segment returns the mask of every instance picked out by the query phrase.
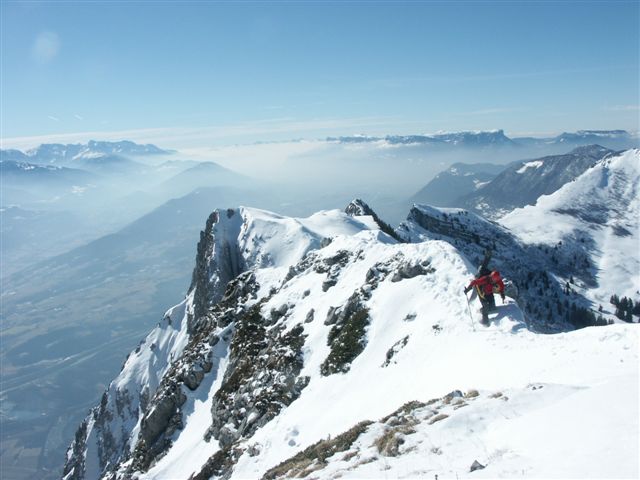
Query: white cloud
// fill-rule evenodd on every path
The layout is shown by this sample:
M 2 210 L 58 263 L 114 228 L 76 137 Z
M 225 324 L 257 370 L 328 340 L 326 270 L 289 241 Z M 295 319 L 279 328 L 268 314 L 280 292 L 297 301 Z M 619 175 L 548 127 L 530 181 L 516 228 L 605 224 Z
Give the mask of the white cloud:
M 32 57 L 39 63 L 44 64 L 49 63 L 58 55 L 60 48 L 60 40 L 58 35 L 54 32 L 44 31 L 37 36 L 32 47 Z
M 77 119 L 82 121 L 83 120 L 85 119 L 80 115 L 78 114 L 74 114 L 74 117 Z
M 92 139 L 109 140 L 120 140 L 125 139 L 143 143 L 154 143 L 163 148 L 196 148 L 216 144 L 221 145 L 237 143 L 251 143 L 258 140 L 289 140 L 302 135 L 314 137 L 349 134 L 354 130 L 369 129 L 384 129 L 397 124 L 397 119 L 381 117 L 362 117 L 358 118 L 341 118 L 298 120 L 291 118 L 284 118 L 195 128 L 189 127 L 170 127 L 112 131 L 94 131 L 26 137 L 1 138 L 2 148 L 31 148 L 44 143 L 68 143 L 85 142 Z
M 50 115 L 49 115 L 46 117 L 53 121 L 58 122 L 60 122 L 60 119 L 57 117 Z
M 610 111 L 639 111 L 640 109 L 640 105 L 613 105 L 615 106 L 611 106 L 605 107 L 605 110 Z

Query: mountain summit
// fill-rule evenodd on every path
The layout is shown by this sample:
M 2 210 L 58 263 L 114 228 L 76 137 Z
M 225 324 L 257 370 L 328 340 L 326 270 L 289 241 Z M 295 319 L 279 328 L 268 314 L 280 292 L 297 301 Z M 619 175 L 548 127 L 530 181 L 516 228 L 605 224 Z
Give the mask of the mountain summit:
M 585 292 L 563 289 L 567 277 L 590 274 L 581 264 L 556 264 L 548 253 L 502 226 L 462 210 L 415 206 L 393 237 L 383 231 L 371 208 L 357 199 L 344 211 L 324 211 L 307 218 L 291 218 L 252 208 L 217 210 L 210 215 L 200 236 L 191 286 L 184 301 L 167 311 L 160 323 L 127 358 L 120 373 L 79 428 L 67 456 L 64 479 L 291 478 L 468 476 L 501 477 L 638 477 L 638 338 L 635 326 L 623 323 L 574 331 L 577 311 L 588 312 Z M 491 264 L 519 286 L 491 316 L 489 327 L 479 326 L 477 307 L 463 293 L 486 249 L 493 249 Z M 613 316 L 603 311 L 604 324 Z M 638 160 L 638 151 L 626 154 Z
M 174 152 L 161 149 L 155 145 L 149 144 L 142 145 L 129 141 L 122 141 L 112 142 L 91 140 L 86 144 L 43 144 L 35 148 L 22 152 L 18 150 L 0 150 L 0 158 L 8 160 L 21 161 L 42 164 L 53 164 L 67 166 L 73 166 L 73 160 L 84 159 L 101 156 L 113 156 L 136 157 L 154 155 L 166 155 Z

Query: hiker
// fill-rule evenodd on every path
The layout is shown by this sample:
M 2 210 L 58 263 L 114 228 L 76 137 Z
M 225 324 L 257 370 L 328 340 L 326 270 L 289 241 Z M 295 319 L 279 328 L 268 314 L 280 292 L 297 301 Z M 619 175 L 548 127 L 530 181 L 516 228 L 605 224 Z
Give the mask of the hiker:
M 464 289 L 465 295 L 473 288 L 475 287 L 482 306 L 482 325 L 489 325 L 488 314 L 489 312 L 495 310 L 495 302 L 494 293 L 499 293 L 504 303 L 505 298 L 504 289 L 504 284 L 499 272 L 494 270 L 487 274 L 488 269 L 480 272 L 481 276 L 475 279 Z

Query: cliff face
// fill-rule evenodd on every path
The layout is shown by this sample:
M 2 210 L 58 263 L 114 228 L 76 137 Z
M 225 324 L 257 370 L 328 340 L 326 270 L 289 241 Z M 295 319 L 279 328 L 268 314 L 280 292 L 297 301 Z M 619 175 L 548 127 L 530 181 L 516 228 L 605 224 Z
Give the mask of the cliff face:
M 118 377 L 111 383 L 103 395 L 99 406 L 93 408 L 77 432 L 73 443 L 68 452 L 63 477 L 69 479 L 98 478 L 103 474 L 112 470 L 116 465 L 130 458 L 132 449 L 138 440 L 142 428 L 147 436 L 150 429 L 143 429 L 141 424 L 148 409 L 152 407 L 152 402 L 160 394 L 158 390 L 167 374 L 174 367 L 174 361 L 180 358 L 189 340 L 188 328 L 189 318 L 193 318 L 193 294 L 190 294 L 182 303 L 169 310 L 158 325 L 127 358 Z M 176 403 L 180 403 L 181 395 L 176 391 L 174 397 Z M 167 406 L 160 406 L 158 412 L 167 410 Z
M 248 314 L 248 303 L 257 299 L 258 284 L 252 270 L 269 267 L 280 270 L 303 256 L 335 233 L 354 233 L 373 226 L 373 222 L 363 222 L 338 212 L 327 212 L 305 219 L 289 219 L 258 210 L 240 208 L 213 212 L 208 218 L 198 244 L 191 285 L 184 301 L 168 311 L 158 325 L 127 358 L 120 373 L 103 395 L 99 406 L 93 409 L 78 430 L 67 455 L 63 476 L 68 479 L 112 477 L 146 469 L 153 460 L 165 453 L 175 432 L 184 426 L 182 415 L 185 408 L 195 400 L 187 393 L 197 391 L 205 376 L 222 380 L 225 370 L 220 370 L 222 358 L 232 362 L 231 372 L 243 372 L 248 365 L 255 370 L 254 358 L 242 347 L 262 324 L 254 306 Z M 219 418 L 231 418 L 230 399 L 222 394 L 234 390 L 243 374 L 228 374 L 223 383 L 228 386 L 218 394 L 216 402 Z M 254 413 L 260 411 L 258 423 L 273 415 L 273 406 L 263 397 Z M 235 437 L 224 424 L 211 424 L 211 433 L 224 439 Z M 281 352 L 283 359 L 278 365 L 295 377 L 297 363 Z M 267 344 L 276 351 L 281 340 L 297 346 L 300 340 L 289 336 L 283 340 L 274 334 Z M 304 381 L 286 385 L 288 395 L 295 395 Z M 253 422 L 245 422 L 239 432 L 253 428 Z

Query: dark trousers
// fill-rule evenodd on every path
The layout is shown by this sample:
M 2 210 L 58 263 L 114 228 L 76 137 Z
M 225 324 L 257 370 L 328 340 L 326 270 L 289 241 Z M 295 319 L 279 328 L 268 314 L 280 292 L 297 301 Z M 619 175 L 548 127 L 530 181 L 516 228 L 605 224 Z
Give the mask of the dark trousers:
M 495 299 L 493 294 L 486 294 L 483 296 L 479 296 L 482 306 L 482 312 L 483 320 L 488 320 L 488 316 L 489 312 L 494 311 L 496 307 L 495 303 Z

